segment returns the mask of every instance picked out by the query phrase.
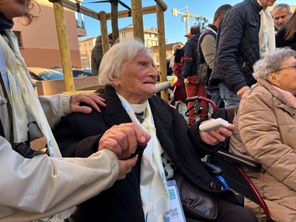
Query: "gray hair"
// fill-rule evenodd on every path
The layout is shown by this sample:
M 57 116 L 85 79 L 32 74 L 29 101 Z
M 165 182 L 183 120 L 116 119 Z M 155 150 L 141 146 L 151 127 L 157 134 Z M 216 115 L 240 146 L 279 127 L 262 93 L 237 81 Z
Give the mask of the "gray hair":
M 255 79 L 260 78 L 267 80 L 268 74 L 272 72 L 275 72 L 281 68 L 281 65 L 284 60 L 291 57 L 296 57 L 296 51 L 293 50 L 287 47 L 283 48 L 277 48 L 271 53 L 266 56 L 262 59 L 258 60 L 254 65 L 253 68 L 254 72 L 253 75 Z
M 291 13 L 290 8 L 291 7 L 287 4 L 285 3 L 282 3 L 275 5 L 273 9 L 272 8 L 272 12 L 273 12 L 278 9 L 287 9 L 288 12 Z
M 112 84 L 111 80 L 115 77 L 121 76 L 120 75 L 123 70 L 124 66 L 135 58 L 138 54 L 143 52 L 152 57 L 150 52 L 145 46 L 141 40 L 137 39 L 132 39 L 130 40 L 125 40 L 122 42 L 114 44 L 107 52 L 103 57 L 100 65 L 98 79 L 100 85 L 112 85 Z

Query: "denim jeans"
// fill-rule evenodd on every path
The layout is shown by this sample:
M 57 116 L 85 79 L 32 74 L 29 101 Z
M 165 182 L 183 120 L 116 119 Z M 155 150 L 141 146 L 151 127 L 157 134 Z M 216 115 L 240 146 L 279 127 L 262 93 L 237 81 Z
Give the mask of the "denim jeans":
M 219 86 L 220 96 L 224 102 L 225 108 L 229 107 L 230 106 L 238 105 L 240 101 L 240 97 L 237 96 L 233 91 L 229 90 L 225 84 L 224 83 L 220 83 Z

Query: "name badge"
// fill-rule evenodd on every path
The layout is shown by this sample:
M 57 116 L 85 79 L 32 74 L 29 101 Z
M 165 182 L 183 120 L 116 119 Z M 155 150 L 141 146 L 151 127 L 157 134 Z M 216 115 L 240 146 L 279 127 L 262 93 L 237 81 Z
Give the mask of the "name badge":
M 177 185 L 175 180 L 170 180 L 168 181 L 167 182 L 167 188 L 169 195 L 170 203 L 170 207 L 169 212 L 166 213 L 165 218 L 165 222 L 186 222 L 186 221 L 179 194 Z

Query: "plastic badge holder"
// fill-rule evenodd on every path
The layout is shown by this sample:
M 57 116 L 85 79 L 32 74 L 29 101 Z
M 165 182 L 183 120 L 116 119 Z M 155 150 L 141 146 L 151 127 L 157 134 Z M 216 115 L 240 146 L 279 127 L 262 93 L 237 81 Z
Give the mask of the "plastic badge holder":
M 199 126 L 200 131 L 204 131 L 206 132 L 217 129 L 217 128 L 222 127 L 226 127 L 231 124 L 227 121 L 221 118 L 216 118 L 218 119 L 214 119 L 203 123 Z

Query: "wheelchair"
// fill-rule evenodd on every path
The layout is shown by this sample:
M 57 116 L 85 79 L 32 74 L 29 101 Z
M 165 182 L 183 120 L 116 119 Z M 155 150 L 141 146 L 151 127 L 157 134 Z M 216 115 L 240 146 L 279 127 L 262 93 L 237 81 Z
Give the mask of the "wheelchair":
M 271 217 L 269 210 L 264 200 L 261 196 L 253 183 L 243 169 L 246 168 L 253 171 L 260 172 L 262 168 L 260 164 L 254 161 L 236 154 L 229 152 L 229 141 L 226 141 L 224 147 L 215 153 L 208 156 L 206 161 L 211 164 L 215 165 L 221 169 L 221 176 L 226 180 L 227 186 L 235 192 L 245 197 L 254 202 L 260 206 L 263 212 L 263 217 L 266 222 L 275 222 Z M 176 109 L 186 118 L 188 115 L 189 110 L 184 111 L 185 107 L 188 102 L 194 102 L 194 106 L 192 107 L 195 111 L 197 117 L 202 110 L 201 102 L 204 101 L 208 103 L 208 118 L 222 118 L 232 123 L 238 107 L 231 107 L 223 109 L 217 107 L 215 103 L 211 100 L 202 96 L 194 96 L 196 97 L 186 98 L 176 104 Z M 198 116 L 197 119 L 198 122 Z

